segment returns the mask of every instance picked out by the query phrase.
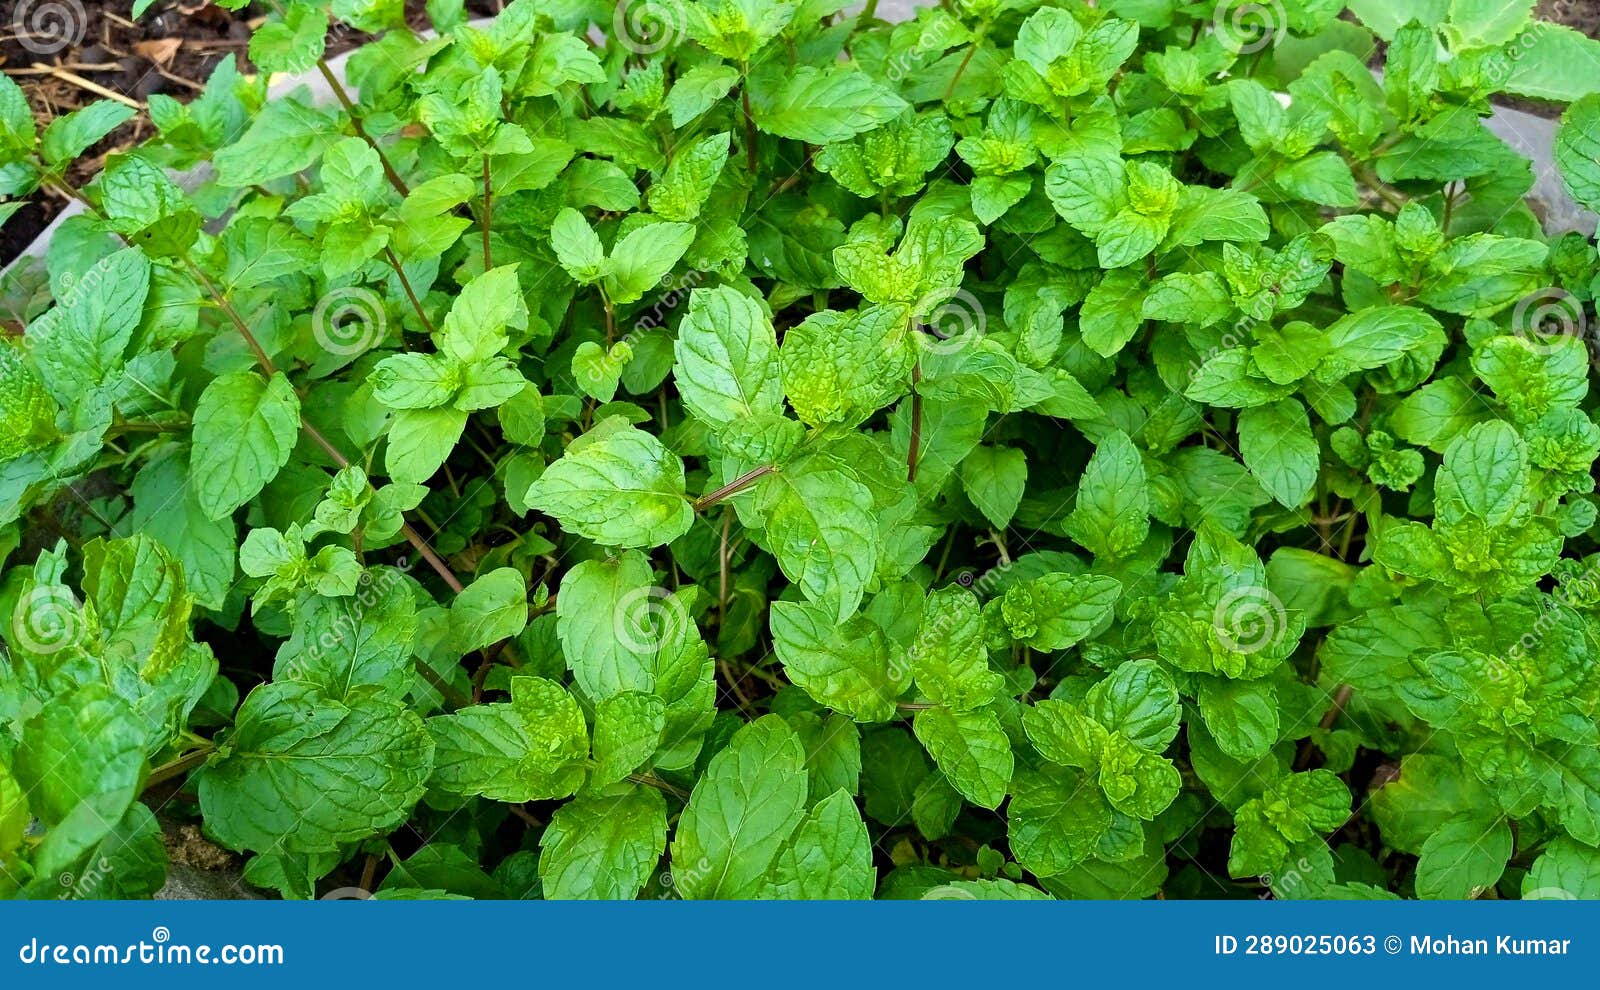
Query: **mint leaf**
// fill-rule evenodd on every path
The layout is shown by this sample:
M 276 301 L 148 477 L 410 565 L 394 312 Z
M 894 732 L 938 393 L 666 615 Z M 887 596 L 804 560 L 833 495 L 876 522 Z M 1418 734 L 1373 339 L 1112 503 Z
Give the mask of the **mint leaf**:
M 804 816 L 807 789 L 804 751 L 798 738 L 778 716 L 767 715 L 739 730 L 723 751 L 714 756 L 692 793 L 672 840 L 671 857 L 676 887 L 686 899 L 735 899 L 753 896 L 762 889 L 764 878 Z
M 342 703 L 326 697 L 312 684 L 267 684 L 251 692 L 240 709 L 225 753 L 199 775 L 199 802 L 214 836 L 229 848 L 317 853 L 391 829 L 405 818 L 421 796 L 433 764 L 434 744 L 420 719 L 403 706 L 363 692 Z M 359 782 L 361 800 L 351 803 L 337 799 L 353 781 Z
M 280 373 L 267 380 L 253 372 L 240 372 L 215 379 L 201 396 L 195 410 L 191 481 L 202 512 L 211 519 L 221 519 L 255 497 L 287 462 L 300 430 L 300 402 L 287 378 Z

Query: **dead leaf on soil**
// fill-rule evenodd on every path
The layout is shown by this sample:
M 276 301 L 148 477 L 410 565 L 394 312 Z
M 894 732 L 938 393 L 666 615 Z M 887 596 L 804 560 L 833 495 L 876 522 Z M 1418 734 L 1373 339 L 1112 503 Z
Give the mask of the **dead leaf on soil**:
M 183 43 L 181 38 L 148 39 L 137 43 L 134 47 L 136 53 L 163 68 L 168 67 L 182 47 Z

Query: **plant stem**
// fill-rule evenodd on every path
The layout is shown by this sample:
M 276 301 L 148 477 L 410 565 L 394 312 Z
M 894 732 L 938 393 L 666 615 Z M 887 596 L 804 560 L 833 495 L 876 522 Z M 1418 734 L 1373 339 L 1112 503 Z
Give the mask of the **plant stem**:
M 78 202 L 90 211 L 98 213 L 97 207 L 87 199 L 85 195 L 75 188 L 69 185 L 64 181 L 59 179 L 53 179 L 46 182 L 47 187 L 52 189 L 68 198 Z
M 757 130 L 753 115 L 749 93 L 749 66 L 747 61 L 741 68 L 741 105 L 744 124 L 748 171 L 753 175 L 757 174 L 759 166 L 757 148 Z
M 145 784 L 145 790 L 165 782 L 174 779 L 203 764 L 215 751 L 215 745 L 207 742 L 203 747 L 153 769 Z
M 230 300 L 226 298 L 204 272 L 186 255 L 181 259 L 192 277 L 211 297 L 214 303 L 231 321 L 253 354 L 257 363 L 269 377 L 276 374 L 277 370 L 274 364 Z
M 981 30 L 968 47 L 964 56 L 946 89 L 942 99 L 947 103 L 951 100 L 959 82 L 974 56 L 976 51 L 983 39 L 983 34 Z
M 637 773 L 627 776 L 629 781 L 660 790 L 682 800 L 687 800 L 689 796 L 687 792 L 650 774 Z
M 744 490 L 766 475 L 775 471 L 775 466 L 768 464 L 756 468 L 694 501 L 693 507 L 696 511 L 700 511 Z
M 718 618 L 719 624 L 724 621 L 728 600 L 730 577 L 730 535 L 734 513 L 729 509 L 725 509 L 719 544 L 719 579 Z
M 436 673 L 419 658 L 414 662 L 414 669 L 448 701 L 457 708 L 469 707 L 473 704 L 473 700 L 458 691 L 439 677 Z
M 435 329 L 406 275 L 401 263 L 390 247 L 384 246 L 386 259 L 395 273 L 403 289 L 419 318 L 425 330 L 430 336 L 435 333 Z
M 215 303 L 228 317 L 252 351 L 261 369 L 270 377 L 277 374 L 277 369 L 237 310 L 200 269 L 188 258 L 184 256 L 183 261 L 191 274 L 212 298 Z M 408 522 L 401 531 L 407 540 L 454 592 L 459 593 L 464 590 L 464 586 L 447 565 Z M 302 416 L 300 423 L 302 431 L 315 443 L 324 450 L 340 469 L 348 468 L 352 463 L 324 435 Z
M 1319 722 L 1319 727 L 1325 730 L 1330 729 L 1336 723 L 1353 692 L 1353 688 L 1347 684 L 1341 684 L 1337 690 L 1334 697 L 1332 706 Z
M 908 483 L 915 483 L 919 463 L 922 427 L 922 399 L 917 387 L 921 380 L 920 357 L 914 365 L 912 373 L 911 414 L 907 460 L 908 472 Z
M 343 108 L 351 118 L 353 128 L 357 136 L 370 146 L 378 156 L 385 175 L 390 184 L 402 197 L 408 196 L 410 191 L 408 186 L 393 167 L 379 145 L 366 130 L 355 105 L 348 93 L 324 59 L 319 59 L 317 65 L 319 71 L 332 90 Z
M 485 272 L 493 268 L 490 241 L 493 201 L 489 156 L 483 155 L 482 175 L 484 186 L 483 213 L 481 222 L 482 234 L 482 248 Z

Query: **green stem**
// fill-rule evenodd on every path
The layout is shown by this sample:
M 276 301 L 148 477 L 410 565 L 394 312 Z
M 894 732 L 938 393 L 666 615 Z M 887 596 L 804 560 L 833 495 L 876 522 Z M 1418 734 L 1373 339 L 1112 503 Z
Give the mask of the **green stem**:
M 973 58 L 977 49 L 982 43 L 987 27 L 985 22 L 976 34 L 946 89 L 942 99 L 947 103 L 952 99 L 958 84 Z
M 693 508 L 697 512 L 716 504 L 748 488 L 761 478 L 776 470 L 775 465 L 768 464 L 755 468 L 693 502 Z
M 405 293 L 412 305 L 425 331 L 431 336 L 435 333 L 434 326 L 429 318 L 404 271 L 402 264 L 389 246 L 385 246 L 384 250 L 386 259 L 395 273 Z
M 366 133 L 366 126 L 362 122 L 362 115 L 355 113 L 355 102 L 329 66 L 325 59 L 317 59 L 317 72 L 322 72 L 322 76 L 346 113 L 350 115 L 350 125 L 355 131 L 355 135 L 378 154 L 378 164 L 384 166 L 384 176 L 400 195 L 407 198 L 411 193 L 411 188 L 389 162 L 389 158 L 370 134 Z
M 489 157 L 486 153 L 483 157 L 482 174 L 484 186 L 483 213 L 481 225 L 482 229 L 482 248 L 485 272 L 493 268 L 490 242 L 493 202 L 492 184 Z
M 382 149 L 365 128 L 354 102 L 325 60 L 319 59 L 317 65 L 319 71 L 352 121 L 352 126 L 357 136 L 370 146 L 378 156 L 386 178 L 391 185 L 402 197 L 408 196 L 410 191 L 408 186 L 393 167 Z
M 912 373 L 911 406 L 911 417 L 908 444 L 907 464 L 908 468 L 908 483 L 915 483 L 919 464 L 922 426 L 922 399 L 917 387 L 921 380 L 920 357 L 914 365 Z
M 758 171 L 759 165 L 757 147 L 757 127 L 753 116 L 749 92 L 749 65 L 746 61 L 741 67 L 741 107 L 745 130 L 746 155 L 748 171 L 754 176 Z
M 146 790 L 176 778 L 200 766 L 214 753 L 216 748 L 214 744 L 208 742 L 202 748 L 175 759 L 153 769 L 144 786 Z
M 226 314 L 255 356 L 257 363 L 268 377 L 277 374 L 277 369 L 235 307 L 186 255 L 181 260 L 195 279 L 207 292 L 219 308 Z M 454 592 L 459 593 L 464 590 L 464 586 L 447 565 L 410 524 L 406 522 L 401 531 L 407 540 Z M 302 417 L 300 423 L 302 431 L 330 457 L 340 469 L 348 468 L 352 462 L 308 421 Z

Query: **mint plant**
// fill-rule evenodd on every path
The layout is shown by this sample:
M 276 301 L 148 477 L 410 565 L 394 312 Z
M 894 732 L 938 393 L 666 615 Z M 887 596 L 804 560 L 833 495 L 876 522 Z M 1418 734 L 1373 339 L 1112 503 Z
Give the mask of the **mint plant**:
M 1546 226 L 1529 162 L 1484 124 L 1500 93 L 1565 105 L 1554 158 L 1574 199 L 1600 210 L 1600 44 L 1531 18 L 1532 1 L 954 0 L 892 25 L 836 0 L 514 0 L 492 21 L 468 24 L 460 0 L 429 2 L 434 34 L 413 33 L 398 2 L 281 0 L 249 43 L 253 74 L 227 59 L 192 102 L 150 97 L 151 138 L 76 187 L 70 165 L 133 112 L 109 101 L 40 124 L 17 85 L 0 83 L 0 220 L 44 190 L 79 202 L 38 261 L 7 276 L 0 360 L 0 889 L 19 897 L 152 895 L 165 878 L 163 829 L 196 823 L 256 887 L 299 899 L 357 886 L 383 897 L 709 898 L 1600 897 L 1600 576 L 1592 312 L 1600 265 L 1593 238 Z M 372 35 L 341 74 L 324 60 L 324 37 L 336 25 Z M 266 95 L 269 75 L 312 73 L 337 99 Z

